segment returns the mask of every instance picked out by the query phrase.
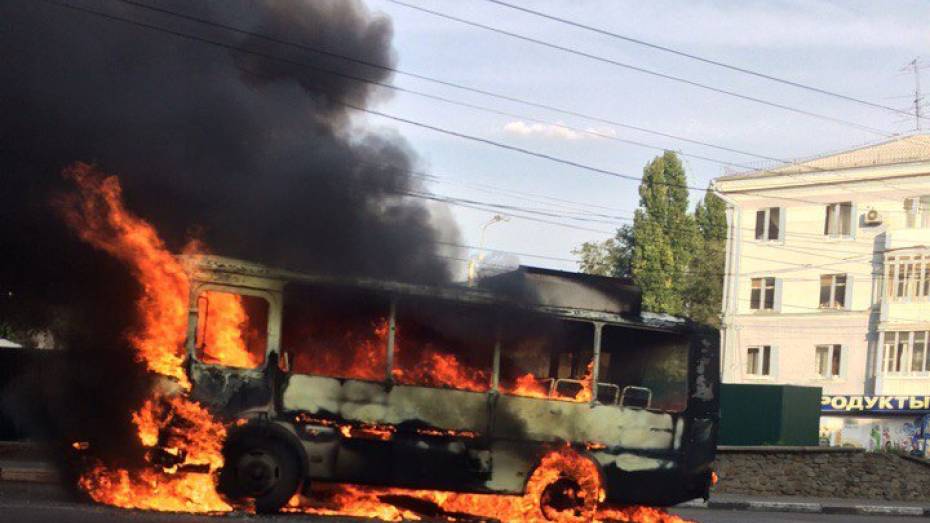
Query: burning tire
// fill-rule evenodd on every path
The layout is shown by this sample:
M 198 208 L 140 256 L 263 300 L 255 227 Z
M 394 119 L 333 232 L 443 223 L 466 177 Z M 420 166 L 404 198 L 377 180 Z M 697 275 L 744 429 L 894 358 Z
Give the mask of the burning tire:
M 567 449 L 550 453 L 543 458 L 527 483 L 525 498 L 528 506 L 526 512 L 532 515 L 529 519 L 538 521 L 577 522 L 589 522 L 594 519 L 601 496 L 601 481 L 600 472 L 596 464 L 589 459 L 573 451 Z
M 245 433 L 228 442 L 224 451 L 225 464 L 219 475 L 219 491 L 234 501 L 253 501 L 257 513 L 271 513 L 276 512 L 289 501 L 298 489 L 301 479 L 298 457 L 288 444 L 278 439 L 266 437 L 257 434 Z

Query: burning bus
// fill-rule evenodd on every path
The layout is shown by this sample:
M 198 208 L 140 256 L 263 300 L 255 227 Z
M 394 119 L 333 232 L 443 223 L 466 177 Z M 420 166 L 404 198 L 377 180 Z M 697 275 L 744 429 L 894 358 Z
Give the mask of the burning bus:
M 676 318 L 641 313 L 639 291 L 629 281 L 523 267 L 482 281 L 477 287 L 429 286 L 377 280 L 340 278 L 294 272 L 217 256 L 181 256 L 190 282 L 185 371 L 193 399 L 229 424 L 217 487 L 229 499 L 254 502 L 257 511 L 276 511 L 313 482 L 334 482 L 488 494 L 524 494 L 546 455 L 569 455 L 589 470 L 588 477 L 567 465 L 545 482 L 540 491 L 541 504 L 581 513 L 594 502 L 669 505 L 708 495 L 716 442 L 718 376 L 717 345 L 711 333 Z M 235 323 L 240 351 L 221 351 L 229 342 L 223 323 Z

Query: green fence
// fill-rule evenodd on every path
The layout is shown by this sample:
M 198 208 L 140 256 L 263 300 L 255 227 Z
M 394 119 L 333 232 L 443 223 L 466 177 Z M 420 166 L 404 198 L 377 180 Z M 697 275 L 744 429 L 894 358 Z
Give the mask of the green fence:
M 721 384 L 719 445 L 746 446 L 750 445 L 817 446 L 819 441 L 819 427 L 821 388 L 779 385 Z

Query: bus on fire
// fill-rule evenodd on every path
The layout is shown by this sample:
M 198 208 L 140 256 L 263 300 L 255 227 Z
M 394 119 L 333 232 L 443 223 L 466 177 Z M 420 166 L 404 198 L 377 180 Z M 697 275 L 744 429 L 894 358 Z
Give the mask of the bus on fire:
M 548 503 L 582 511 L 586 500 L 605 498 L 610 503 L 670 505 L 709 494 L 716 441 L 718 376 L 717 345 L 711 333 L 674 318 L 640 313 L 640 291 L 624 280 L 526 268 L 489 278 L 476 287 L 428 286 L 363 279 L 341 279 L 286 271 L 216 256 L 183 257 L 191 282 L 187 346 L 193 398 L 233 424 L 224 446 L 225 465 L 219 475 L 219 490 L 232 499 L 253 500 L 258 511 L 276 511 L 310 481 L 335 482 L 493 494 L 523 494 L 542 457 L 554 451 L 571 453 L 597 471 L 593 483 L 566 468 L 547 486 L 542 497 Z M 212 330 L 230 297 L 241 304 L 245 357 L 230 359 L 215 350 L 222 342 Z

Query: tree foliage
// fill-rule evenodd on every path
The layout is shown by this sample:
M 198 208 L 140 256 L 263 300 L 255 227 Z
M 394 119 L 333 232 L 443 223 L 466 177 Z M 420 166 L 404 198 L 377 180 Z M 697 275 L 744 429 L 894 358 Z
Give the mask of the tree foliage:
M 620 277 L 629 277 L 631 273 L 632 254 L 634 241 L 633 234 L 633 227 L 626 224 L 618 228 L 614 237 L 601 242 L 586 242 L 571 252 L 580 257 L 580 269 L 585 273 L 605 276 Z
M 702 323 L 719 324 L 725 252 L 726 222 L 724 202 L 710 192 L 697 205 L 693 214 L 689 213 L 687 178 L 681 162 L 674 152 L 666 152 L 646 165 L 639 189 L 640 205 L 635 213 L 633 226 L 625 225 L 618 230 L 615 237 L 602 242 L 586 242 L 572 252 L 581 258 L 580 267 L 583 272 L 609 276 L 631 276 L 643 292 L 643 310 L 687 316 Z
M 700 235 L 700 245 L 697 256 L 692 259 L 687 296 L 688 307 L 687 314 L 693 320 L 719 327 L 722 298 L 723 273 L 725 266 L 726 232 L 726 221 L 725 204 L 719 197 L 708 191 L 704 199 L 698 203 L 695 209 L 695 218 Z
M 636 239 L 633 251 L 632 268 L 633 278 L 643 291 L 643 307 L 647 310 L 678 315 L 685 313 L 688 270 L 698 242 L 698 236 L 694 217 L 688 214 L 688 193 L 686 176 L 682 164 L 675 153 L 667 152 L 644 167 L 643 178 L 639 188 L 640 206 L 634 216 L 633 234 Z

